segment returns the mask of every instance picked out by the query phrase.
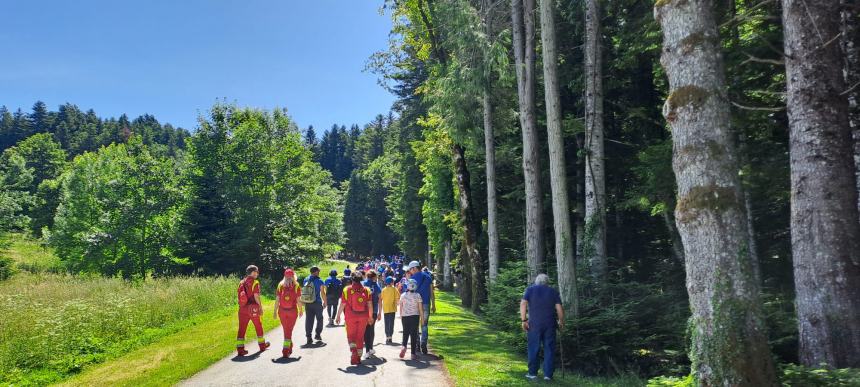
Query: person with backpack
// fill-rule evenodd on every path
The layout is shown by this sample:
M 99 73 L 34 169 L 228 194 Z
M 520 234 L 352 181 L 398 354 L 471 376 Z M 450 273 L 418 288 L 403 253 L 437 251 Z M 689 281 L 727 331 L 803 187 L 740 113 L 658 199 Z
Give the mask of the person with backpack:
M 373 347 L 375 336 L 375 322 L 381 320 L 382 316 L 380 313 L 380 299 L 381 289 L 376 280 L 378 274 L 373 270 L 369 270 L 366 275 L 366 279 L 363 284 L 367 288 L 371 290 L 372 310 L 372 314 L 373 322 L 367 326 L 364 335 L 364 341 L 366 352 L 366 356 L 369 357 L 375 354 Z
M 325 280 L 324 284 L 326 288 L 327 300 L 327 308 L 328 326 L 333 327 L 339 300 L 342 290 L 342 281 L 337 278 L 338 271 L 334 269 L 330 271 L 330 276 Z
M 362 278 L 360 272 L 354 272 L 352 275 L 352 282 L 349 287 L 345 287 L 343 291 L 340 305 L 337 312 L 336 323 L 340 325 L 341 316 L 344 315 L 348 342 L 351 353 L 351 365 L 358 365 L 361 361 L 362 349 L 364 345 L 364 337 L 366 326 L 372 325 L 374 321 L 372 313 L 373 308 L 371 294 L 370 290 L 366 288 L 362 285 Z
M 291 269 L 284 270 L 284 277 L 277 286 L 274 317 L 280 319 L 284 335 L 282 354 L 285 359 L 290 356 L 293 348 L 292 337 L 292 332 L 298 318 L 303 315 L 303 305 L 299 300 L 301 296 L 301 290 L 295 277 L 295 272 Z
M 387 276 L 384 281 L 386 287 L 382 290 L 381 297 L 384 319 L 384 324 L 386 339 L 386 345 L 391 345 L 394 331 L 395 316 L 400 297 L 400 293 L 394 285 L 394 278 L 390 276 Z
M 411 338 L 411 360 L 418 360 L 418 327 L 425 318 L 423 307 L 424 304 L 420 295 L 417 291 L 417 282 L 413 279 L 408 279 L 406 287 L 407 291 L 400 297 L 400 311 L 403 335 L 402 338 L 402 346 L 399 357 L 404 358 L 407 348 L 407 344 L 410 344 Z
M 249 265 L 246 269 L 246 276 L 240 283 L 237 290 L 239 310 L 238 312 L 239 326 L 236 345 L 238 356 L 243 356 L 249 353 L 245 348 L 245 336 L 249 321 L 253 323 L 256 331 L 258 344 L 260 352 L 264 351 L 270 346 L 269 342 L 265 341 L 263 328 L 261 323 L 262 307 L 260 296 L 260 283 L 258 279 L 259 273 L 259 269 L 254 265 Z
M 316 320 L 315 341 L 322 342 L 321 335 L 324 321 L 323 312 L 327 304 L 326 288 L 324 283 L 319 276 L 320 269 L 315 266 L 310 269 L 310 276 L 305 279 L 304 284 L 301 290 L 301 296 L 300 300 L 304 303 L 305 311 L 307 314 L 305 323 L 306 345 L 310 345 L 313 343 L 312 336 L 314 329 L 314 323 Z

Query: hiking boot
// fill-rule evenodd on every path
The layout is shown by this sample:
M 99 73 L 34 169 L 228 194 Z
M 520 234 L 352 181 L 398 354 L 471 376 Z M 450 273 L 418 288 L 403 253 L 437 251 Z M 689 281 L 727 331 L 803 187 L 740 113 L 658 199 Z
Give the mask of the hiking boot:
M 238 356 L 244 356 L 248 354 L 248 351 L 243 347 L 237 347 L 237 352 Z
M 359 365 L 361 361 L 360 357 L 357 353 L 353 353 L 351 357 L 351 360 L 350 364 L 353 365 Z
M 262 352 L 264 351 L 272 345 L 268 342 L 263 342 L 258 344 L 259 346 L 259 351 Z
M 402 360 L 405 356 L 406 350 L 406 348 L 407 347 L 403 346 L 399 354 L 399 356 Z
M 282 355 L 284 358 L 288 358 L 291 354 L 291 349 L 289 348 L 284 348 L 282 351 Z
M 426 342 L 422 343 L 421 344 L 421 353 L 426 354 L 428 354 L 428 347 Z

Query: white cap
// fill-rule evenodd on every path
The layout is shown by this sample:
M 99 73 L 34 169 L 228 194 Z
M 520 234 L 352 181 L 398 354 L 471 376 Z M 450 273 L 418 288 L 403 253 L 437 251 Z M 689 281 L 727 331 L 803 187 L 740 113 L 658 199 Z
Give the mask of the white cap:
M 409 270 L 412 268 L 416 268 L 420 266 L 419 262 L 417 261 L 411 261 L 408 265 L 404 267 L 404 270 Z

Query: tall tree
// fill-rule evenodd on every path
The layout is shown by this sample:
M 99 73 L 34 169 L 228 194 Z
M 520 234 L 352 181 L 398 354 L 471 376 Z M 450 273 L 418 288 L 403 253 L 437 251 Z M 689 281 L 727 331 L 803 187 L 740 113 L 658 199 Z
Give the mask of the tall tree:
M 574 264 L 574 241 L 571 234 L 571 228 L 565 157 L 561 120 L 561 107 L 558 76 L 554 8 L 555 0 L 540 0 L 540 14 L 544 80 L 547 117 L 547 123 L 553 213 L 555 237 L 555 253 L 557 264 L 558 284 L 563 304 L 568 312 L 572 313 L 577 310 L 576 283 Z
M 791 182 L 791 233 L 801 362 L 812 367 L 824 363 L 834 367 L 860 367 L 860 223 L 857 207 L 857 194 L 846 89 L 842 71 L 844 62 L 838 45 L 832 43 L 840 34 L 840 5 L 838 0 L 819 1 L 812 7 L 802 0 L 782 0 L 786 60 L 787 100 L 790 134 Z
M 482 46 L 483 50 L 482 61 L 482 94 L 481 99 L 482 105 L 485 152 L 487 209 L 487 219 L 488 275 L 490 282 L 493 282 L 498 274 L 499 266 L 498 203 L 497 199 L 495 153 L 495 136 L 494 132 L 492 91 L 493 87 L 492 50 L 495 35 L 492 8 L 489 0 L 481 0 L 481 14 L 484 33 L 488 40 Z
M 842 10 L 842 33 L 840 37 L 841 46 L 844 57 L 844 66 L 843 71 L 847 88 L 846 92 L 849 104 L 849 123 L 851 127 L 854 144 L 854 159 L 858 197 L 858 210 L 860 210 L 860 19 L 860 7 L 855 0 L 841 0 Z
M 512 0 L 512 14 L 513 46 L 518 90 L 519 114 L 523 145 L 523 168 L 525 181 L 526 221 L 526 256 L 528 264 L 528 282 L 532 281 L 536 275 L 542 271 L 545 258 L 544 249 L 542 192 L 540 182 L 540 172 L 539 143 L 535 110 L 535 49 L 534 0 Z
M 606 276 L 607 270 L 605 209 L 606 205 L 604 161 L 603 89 L 600 20 L 598 0 L 585 0 L 585 76 L 586 80 L 585 107 L 585 220 L 583 255 L 589 262 L 592 276 L 599 281 Z
M 738 171 L 738 161 L 730 127 L 729 107 L 720 41 L 711 0 L 660 0 L 655 4 L 654 15 L 662 28 L 663 42 L 662 63 L 669 80 L 670 93 L 664 104 L 664 115 L 672 130 L 673 146 L 673 167 L 678 185 L 678 202 L 675 212 L 685 251 L 687 287 L 691 308 L 691 348 L 692 372 L 699 385 L 775 386 L 777 382 L 765 331 L 758 285 L 754 275 L 749 250 L 745 214 Z

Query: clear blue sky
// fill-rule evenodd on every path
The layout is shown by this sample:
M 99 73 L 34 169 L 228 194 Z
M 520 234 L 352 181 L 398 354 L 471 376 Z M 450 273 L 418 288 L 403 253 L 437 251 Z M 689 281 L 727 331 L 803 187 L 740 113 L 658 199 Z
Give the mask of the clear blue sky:
M 301 128 L 313 124 L 319 133 L 333 124 L 368 123 L 376 114 L 387 113 L 394 97 L 376 84 L 376 76 L 363 70 L 370 54 L 386 49 L 391 15 L 379 15 L 382 0 L 86 0 L 78 1 L 0 0 L 0 45 L 3 53 L 0 62 L 0 105 L 28 110 L 37 99 L 45 102 L 53 110 L 66 101 L 86 110 L 92 108 L 101 116 L 153 114 L 158 120 L 193 130 L 198 112 L 205 112 L 217 99 L 260 108 L 286 107 Z

